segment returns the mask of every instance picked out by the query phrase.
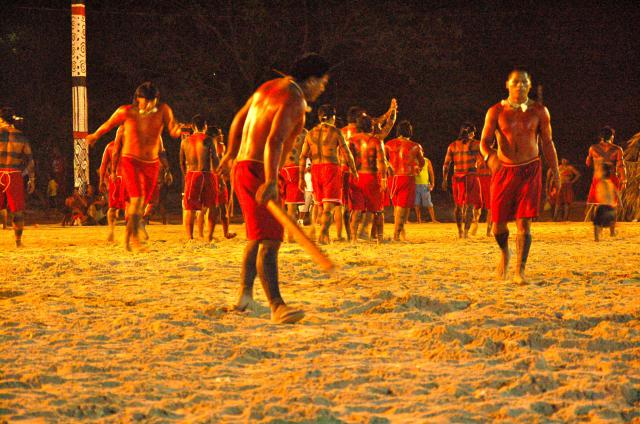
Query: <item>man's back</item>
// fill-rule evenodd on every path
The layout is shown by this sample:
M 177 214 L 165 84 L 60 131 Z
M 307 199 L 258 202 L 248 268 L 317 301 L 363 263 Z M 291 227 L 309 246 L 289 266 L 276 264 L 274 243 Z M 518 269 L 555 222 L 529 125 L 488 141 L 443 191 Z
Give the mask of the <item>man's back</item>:
M 312 164 L 331 163 L 338 164 L 339 162 L 338 149 L 340 142 L 343 137 L 341 132 L 334 126 L 327 123 L 321 123 L 309 131 L 305 139 L 309 146 L 311 153 Z
M 448 148 L 445 160 L 445 167 L 448 167 L 449 163 L 453 161 L 455 173 L 476 173 L 476 163 L 481 157 L 479 149 L 479 142 L 476 140 L 463 141 L 458 139 L 451 143 Z
M 359 172 L 366 173 L 376 173 L 380 170 L 384 169 L 384 159 L 382 158 L 381 143 L 379 139 L 371 134 L 363 133 L 359 133 L 352 135 L 350 144 L 353 148 L 351 150 L 354 155 L 357 168 Z
M 183 143 L 187 171 L 211 171 L 211 157 L 214 153 L 212 139 L 204 133 L 196 133 L 186 139 Z
M 9 169 L 22 169 L 31 154 L 30 144 L 22 132 L 11 126 L 8 126 L 0 128 L 0 168 Z
M 299 132 L 304 124 L 304 112 L 306 105 L 301 89 L 291 80 L 287 78 L 281 78 L 268 81 L 258 88 L 249 101 L 250 104 L 242 131 L 242 139 L 237 158 L 238 161 L 249 160 L 264 162 L 265 145 L 270 137 L 283 144 L 291 134 L 285 134 L 280 131 L 290 131 L 293 124 Z M 282 130 L 271 135 L 273 127 Z M 287 125 L 277 125 L 279 120 L 283 120 Z
M 388 141 L 385 145 L 385 149 L 388 155 L 389 161 L 395 175 L 416 175 L 420 167 L 424 165 L 424 160 L 420 154 L 420 145 L 412 140 L 401 137 Z M 422 158 L 422 163 L 419 163 L 419 157 Z
M 622 157 L 622 151 L 621 147 L 611 143 L 603 142 L 599 142 L 599 143 L 592 145 L 589 150 L 589 155 L 592 159 L 595 164 L 599 165 L 604 162 L 612 164 L 616 164 Z

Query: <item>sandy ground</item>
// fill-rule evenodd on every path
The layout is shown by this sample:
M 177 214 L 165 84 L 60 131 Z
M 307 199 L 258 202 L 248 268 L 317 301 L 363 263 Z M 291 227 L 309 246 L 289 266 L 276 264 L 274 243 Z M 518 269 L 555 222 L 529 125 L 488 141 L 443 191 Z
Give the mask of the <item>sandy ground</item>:
M 619 238 L 594 243 L 588 224 L 535 223 L 527 286 L 493 279 L 497 249 L 493 240 L 482 236 L 456 242 L 454 224 L 413 224 L 408 227 L 409 244 L 332 244 L 325 249 L 342 268 L 334 277 L 319 272 L 298 245 L 285 244 L 280 252 L 284 299 L 307 310 L 307 317 L 297 325 L 273 326 L 259 282 L 256 290 L 257 310 L 242 314 L 225 314 L 221 308 L 235 298 L 244 238 L 208 245 L 201 242 L 185 244 L 180 226 L 151 225 L 148 253 L 126 254 L 121 246 L 107 246 L 105 227 L 27 227 L 24 239 L 27 249 L 15 251 L 10 231 L 0 233 L 0 256 L 4 271 L 0 277 L 0 421 L 183 422 L 358 423 L 415 422 L 640 422 L 640 224 L 621 224 Z

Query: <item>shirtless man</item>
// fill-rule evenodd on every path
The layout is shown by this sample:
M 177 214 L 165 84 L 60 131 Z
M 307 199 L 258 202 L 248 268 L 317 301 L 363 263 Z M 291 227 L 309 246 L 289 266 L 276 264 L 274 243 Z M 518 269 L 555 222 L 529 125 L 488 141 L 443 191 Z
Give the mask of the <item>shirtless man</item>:
M 307 158 L 311 159 L 312 166 L 311 171 L 315 204 L 322 208 L 322 224 L 319 242 L 324 245 L 329 243 L 329 232 L 334 208 L 342 203 L 342 176 L 339 161 L 340 152 L 346 156 L 349 169 L 353 178 L 358 179 L 358 174 L 353 157 L 340 130 L 335 127 L 335 109 L 329 105 L 323 105 L 318 110 L 318 116 L 320 123 L 309 132 L 305 138 L 299 160 L 299 186 L 302 191 L 305 187 L 304 172 Z
M 120 126 L 117 131 L 115 139 L 107 144 L 104 150 L 99 171 L 100 178 L 99 187 L 100 191 L 108 195 L 108 203 L 107 220 L 109 231 L 107 242 L 114 242 L 114 231 L 119 209 L 125 211 L 126 203 L 126 193 L 122 181 L 122 174 L 120 169 L 113 166 L 115 162 L 113 158 L 115 147 L 121 138 L 124 132 L 124 128 Z
M 597 175 L 598 168 L 604 163 L 608 163 L 611 169 L 611 180 L 619 192 L 623 191 L 626 185 L 626 170 L 623 158 L 623 149 L 619 146 L 613 143 L 615 136 L 615 130 L 608 126 L 606 126 L 601 129 L 598 143 L 590 146 L 586 162 L 587 167 L 593 168 L 594 174 L 590 188 L 587 203 L 589 206 L 586 219 L 589 219 L 595 207 L 598 203 L 596 197 L 596 188 L 599 181 Z
M 25 207 L 24 186 L 22 172 L 24 168 L 29 176 L 27 191 L 31 195 L 35 189 L 35 166 L 29 141 L 14 125 L 15 121 L 13 108 L 4 106 L 0 111 L 0 209 L 8 209 L 13 215 L 13 225 L 16 247 L 22 247 L 22 237 L 24 225 L 24 211 Z
M 531 79 L 527 70 L 515 69 L 509 75 L 505 85 L 509 92 L 508 98 L 492 106 L 487 112 L 481 140 L 481 150 L 484 159 L 492 170 L 491 199 L 491 207 L 494 236 L 501 251 L 501 257 L 497 269 L 499 278 L 506 279 L 510 254 L 508 244 L 509 234 L 507 222 L 515 219 L 518 232 L 516 240 L 517 252 L 517 263 L 514 281 L 521 283 L 525 281 L 525 267 L 531 244 L 530 220 L 538 216 L 542 185 L 538 141 L 539 136 L 545 158 L 553 173 L 553 177 L 558 183 L 559 175 L 556 151 L 552 136 L 549 111 L 544 106 L 529 99 L 528 94 L 531 88 Z M 498 140 L 498 150 L 491 148 L 494 137 Z
M 377 229 L 376 234 L 378 243 L 382 243 L 383 235 L 383 195 L 387 182 L 387 168 L 384 155 L 384 147 L 382 141 L 373 134 L 373 121 L 368 115 L 360 115 L 357 122 L 357 133 L 352 136 L 350 142 L 350 150 L 353 152 L 358 173 L 358 181 L 352 181 L 350 186 L 351 210 L 351 239 L 354 243 L 366 228 L 366 221 L 362 219 L 362 213 L 373 213 L 374 217 L 373 224 Z
M 225 171 L 235 159 L 234 172 L 234 186 L 245 219 L 248 243 L 244 255 L 241 276 L 241 290 L 233 309 L 244 311 L 253 300 L 253 285 L 255 277 L 259 275 L 265 293 L 270 303 L 272 321 L 276 323 L 293 323 L 303 318 L 304 312 L 286 305 L 280 293 L 278 277 L 278 253 L 283 237 L 283 228 L 267 209 L 266 202 L 278 200 L 278 171 L 304 125 L 307 101 L 315 101 L 324 90 L 328 81 L 328 63 L 319 55 L 311 54 L 303 57 L 293 65 L 291 76 L 268 81 L 259 87 L 235 116 L 230 129 L 228 150 L 221 162 L 220 168 Z
M 286 158 L 284 165 L 280 171 L 280 177 L 282 184 L 282 189 L 281 196 L 284 200 L 288 215 L 296 222 L 298 219 L 298 208 L 305 203 L 304 193 L 304 189 L 301 190 L 299 186 L 301 175 L 298 164 L 302 148 L 307 132 L 304 128 L 296 139 L 295 143 Z M 290 232 L 287 239 L 289 243 L 293 242 L 293 236 Z M 301 178 L 304 179 L 303 173 Z
M 86 140 L 91 147 L 97 140 L 116 126 L 123 125 L 124 129 L 122 148 L 119 163 L 114 164 L 115 167 L 121 166 L 124 185 L 130 197 L 130 201 L 128 209 L 128 219 L 125 236 L 125 248 L 130 251 L 132 241 L 139 246 L 139 239 L 138 234 L 145 205 L 150 200 L 157 181 L 160 163 L 159 154 L 161 147 L 161 134 L 165 125 L 172 138 L 179 138 L 181 130 L 179 125 L 174 118 L 172 109 L 165 103 L 159 103 L 159 90 L 150 82 L 145 82 L 136 89 L 133 104 L 120 106 L 109 119 L 98 128 L 95 133 L 88 135 Z
M 346 156 L 341 150 L 340 157 L 343 183 L 342 190 L 343 195 L 342 200 L 342 206 L 335 209 L 337 210 L 341 209 L 342 217 L 337 217 L 337 211 L 333 218 L 336 222 L 336 228 L 339 241 L 342 237 L 341 227 L 344 226 L 348 241 L 351 240 L 350 223 L 350 202 L 349 198 L 350 188 L 351 173 L 348 167 Z M 364 113 L 364 109 L 358 106 L 351 106 L 347 113 L 347 125 L 340 129 L 348 145 L 350 140 L 351 136 L 357 132 L 356 125 L 357 118 Z
M 560 213 L 562 212 L 562 221 L 568 221 L 570 207 L 574 200 L 574 193 L 573 186 L 576 181 L 581 177 L 581 173 L 577 169 L 571 165 L 567 159 L 563 158 L 559 166 L 560 180 L 560 187 L 549 187 L 550 188 L 546 191 L 550 193 L 555 190 L 555 207 L 553 219 L 556 221 L 560 221 Z M 547 183 L 551 186 L 553 180 L 552 171 L 549 169 L 547 173 Z
M 410 210 L 414 205 L 416 188 L 415 177 L 422 169 L 426 164 L 421 145 L 411 140 L 413 132 L 410 122 L 405 120 L 399 123 L 397 130 L 397 138 L 389 141 L 385 144 L 385 150 L 394 173 L 391 182 L 391 195 L 394 207 L 394 240 L 399 242 L 401 234 L 404 238 L 404 226 L 408 219 Z
M 231 239 L 236 237 L 236 233 L 229 232 L 229 218 L 227 208 L 228 203 L 229 205 L 229 191 L 227 187 L 227 176 L 223 174 L 214 173 L 217 184 L 217 191 L 218 195 L 216 203 L 218 207 L 219 215 L 223 230 L 224 237 L 227 239 Z M 207 134 L 213 138 L 218 158 L 222 158 L 224 156 L 226 149 L 224 142 L 224 136 L 221 130 L 216 127 L 208 127 Z
M 448 148 L 443 166 L 443 178 L 442 189 L 447 192 L 448 187 L 448 175 L 451 161 L 454 165 L 454 173 L 452 179 L 452 191 L 455 205 L 454 212 L 459 238 L 467 238 L 472 222 L 476 217 L 473 210 L 481 207 L 480 185 L 477 177 L 476 162 L 481 159 L 479 147 L 479 142 L 474 140 L 475 128 L 473 124 L 466 122 L 461 127 L 458 139 L 451 143 Z
M 199 210 L 202 216 L 207 218 L 207 233 L 206 242 L 212 242 L 216 218 L 218 213 L 217 204 L 217 180 L 214 176 L 214 170 L 220 165 L 213 139 L 206 134 L 207 122 L 201 115 L 194 115 L 191 125 L 194 131 L 193 135 L 185 140 L 181 141 L 179 158 L 181 166 L 184 167 L 185 181 L 183 201 L 183 222 L 188 240 L 193 240 L 194 211 Z

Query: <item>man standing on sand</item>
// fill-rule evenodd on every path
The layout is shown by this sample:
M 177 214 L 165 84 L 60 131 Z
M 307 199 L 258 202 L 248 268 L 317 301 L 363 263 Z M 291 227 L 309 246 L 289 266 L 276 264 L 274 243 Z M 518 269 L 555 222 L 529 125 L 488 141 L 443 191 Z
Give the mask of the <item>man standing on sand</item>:
M 107 242 L 114 242 L 114 231 L 119 209 L 125 211 L 126 203 L 126 193 L 122 181 L 122 175 L 121 170 L 114 167 L 114 163 L 113 156 L 115 152 L 115 147 L 119 142 L 125 129 L 121 126 L 117 129 L 116 138 L 105 146 L 99 171 L 100 178 L 99 189 L 102 193 L 108 194 L 108 203 L 107 220 L 109 231 Z
M 229 191 L 227 187 L 227 178 L 225 175 L 214 173 L 218 187 L 217 191 L 218 195 L 217 202 L 220 220 L 222 225 L 224 237 L 227 239 L 231 239 L 236 237 L 236 233 L 229 232 L 229 218 L 227 210 L 227 206 L 229 203 Z M 221 130 L 217 127 L 209 127 L 207 134 L 213 138 L 218 158 L 222 158 L 224 156 L 226 149 L 224 142 L 224 136 Z
M 136 89 L 133 104 L 120 106 L 109 119 L 98 128 L 95 133 L 88 135 L 86 139 L 91 147 L 98 139 L 116 126 L 123 125 L 124 129 L 122 148 L 119 163 L 114 164 L 115 167 L 121 166 L 124 184 L 130 199 L 128 210 L 128 219 L 125 236 L 125 248 L 130 251 L 132 239 L 135 244 L 139 245 L 139 232 L 145 204 L 149 203 L 157 181 L 160 163 L 159 156 L 161 145 L 161 134 L 165 125 L 172 138 L 180 138 L 181 128 L 174 118 L 172 109 L 165 103 L 159 103 L 159 90 L 150 82 L 145 82 Z
M 425 159 L 425 166 L 415 175 L 416 189 L 416 195 L 414 204 L 414 208 L 416 216 L 416 221 L 419 223 L 423 223 L 421 211 L 422 207 L 427 208 L 432 223 L 439 223 L 436 218 L 433 204 L 431 196 L 431 192 L 435 184 L 435 175 L 432 164 L 428 157 L 425 156 L 423 151 L 423 155 Z
M 410 122 L 405 120 L 399 123 L 397 129 L 397 138 L 389 141 L 385 144 L 385 150 L 394 173 L 390 183 L 391 189 L 390 191 L 394 207 L 394 240 L 399 242 L 401 235 L 404 237 L 404 226 L 407 221 L 411 207 L 415 205 L 416 189 L 415 177 L 422 169 L 425 165 L 425 159 L 422 152 L 422 148 L 417 142 L 410 140 L 413 134 L 413 130 Z
M 303 145 L 299 160 L 299 187 L 301 191 L 305 188 L 304 173 L 307 158 L 310 157 L 312 165 L 311 170 L 314 197 L 314 203 L 322 208 L 322 225 L 319 242 L 324 245 L 329 243 L 329 229 L 331 224 L 334 208 L 342 203 L 342 175 L 339 162 L 339 155 L 341 151 L 347 157 L 347 163 L 353 178 L 358 179 L 358 175 L 353 157 L 340 130 L 335 127 L 335 109 L 329 105 L 323 105 L 318 110 L 319 124 L 308 132 Z
M 559 190 L 557 187 L 551 187 L 546 191 L 550 193 L 554 190 L 556 191 L 554 198 L 555 207 L 553 217 L 554 221 L 568 221 L 569 215 L 570 207 L 574 200 L 574 194 L 573 185 L 581 176 L 581 174 L 575 167 L 571 165 L 567 159 L 563 158 L 559 166 L 560 184 Z M 553 181 L 551 169 L 547 171 L 547 181 L 550 186 L 552 181 Z M 559 216 L 562 211 L 562 218 Z
M 194 211 L 199 210 L 203 217 L 207 216 L 207 233 L 206 242 L 212 242 L 216 219 L 218 212 L 217 205 L 217 180 L 214 175 L 216 167 L 220 165 L 213 139 L 206 134 L 207 123 L 201 115 L 197 115 L 192 118 L 192 126 L 194 133 L 188 138 L 181 142 L 179 155 L 181 167 L 184 167 L 185 181 L 183 201 L 183 222 L 188 240 L 193 240 L 194 217 Z
M 24 212 L 25 207 L 24 186 L 22 172 L 24 168 L 29 176 L 28 187 L 28 194 L 34 193 L 35 187 L 35 166 L 29 141 L 14 125 L 15 121 L 13 108 L 4 106 L 0 111 L 0 210 L 7 209 L 13 214 L 13 224 L 16 247 L 22 247 L 22 237 L 24 226 Z
M 277 323 L 295 323 L 304 317 L 304 312 L 286 305 L 280 293 L 278 275 L 278 253 L 283 237 L 283 227 L 270 213 L 266 207 L 267 201 L 278 201 L 278 171 L 304 125 L 307 101 L 315 101 L 325 89 L 328 79 L 329 64 L 320 55 L 310 54 L 301 58 L 293 65 L 291 76 L 270 80 L 260 86 L 235 116 L 230 129 L 228 150 L 221 162 L 220 169 L 226 171 L 234 160 L 234 186 L 245 219 L 248 243 L 244 253 L 239 296 L 233 308 L 240 311 L 245 310 L 253 299 L 253 284 L 257 274 L 260 278 L 264 291 L 270 303 L 272 322 Z
M 383 242 L 383 195 L 387 182 L 387 168 L 383 145 L 380 139 L 373 135 L 373 121 L 368 115 L 361 115 L 357 122 L 357 133 L 352 136 L 350 142 L 350 150 L 353 152 L 358 173 L 358 181 L 350 183 L 351 236 L 354 243 L 358 237 L 365 237 L 367 221 L 362 219 L 362 213 L 370 213 L 374 214 L 373 224 L 377 229 L 376 234 L 378 243 Z
M 296 140 L 294 145 L 288 155 L 283 166 L 280 171 L 280 177 L 282 184 L 282 190 L 281 195 L 284 199 L 284 203 L 288 214 L 294 221 L 298 221 L 298 212 L 299 206 L 305 204 L 304 191 L 299 186 L 301 175 L 298 163 L 300 155 L 307 132 L 304 128 Z M 293 242 L 293 235 L 289 232 L 288 237 L 289 244 Z
M 466 122 L 461 127 L 458 139 L 451 143 L 448 148 L 443 166 L 443 180 L 442 187 L 443 191 L 447 191 L 448 187 L 447 179 L 451 161 L 454 165 L 454 173 L 452 177 L 452 191 L 455 205 L 454 212 L 459 238 L 467 238 L 472 221 L 475 217 L 472 209 L 479 209 L 481 205 L 480 188 L 476 170 L 476 162 L 482 159 L 480 155 L 479 142 L 474 139 L 476 129 L 473 124 Z
M 487 112 L 481 140 L 481 149 L 483 157 L 492 171 L 491 198 L 491 207 L 494 236 L 501 251 L 501 257 L 497 267 L 498 278 L 506 279 L 510 255 L 508 241 L 509 237 L 508 222 L 515 219 L 518 232 L 516 239 L 517 255 L 515 282 L 525 282 L 525 268 L 531 244 L 530 221 L 539 215 L 540 199 L 542 188 L 541 162 L 539 157 L 538 138 L 540 138 L 543 153 L 556 183 L 560 183 L 557 156 L 552 134 L 549 111 L 542 105 L 528 98 L 528 94 L 531 88 L 530 74 L 524 69 L 514 69 L 509 75 L 506 84 L 509 94 L 508 98 L 492 106 Z M 495 136 L 497 140 L 497 150 L 490 147 Z
M 587 217 L 589 219 L 594 208 L 598 204 L 596 196 L 596 188 L 599 181 L 597 176 L 599 167 L 604 163 L 608 164 L 611 170 L 610 178 L 615 187 L 619 192 L 623 191 L 626 185 L 626 170 L 623 158 L 623 149 L 619 146 L 613 143 L 615 136 L 615 130 L 608 126 L 606 126 L 601 129 L 598 143 L 590 146 L 586 162 L 587 167 L 593 168 L 594 172 L 587 201 L 589 208 L 587 212 Z

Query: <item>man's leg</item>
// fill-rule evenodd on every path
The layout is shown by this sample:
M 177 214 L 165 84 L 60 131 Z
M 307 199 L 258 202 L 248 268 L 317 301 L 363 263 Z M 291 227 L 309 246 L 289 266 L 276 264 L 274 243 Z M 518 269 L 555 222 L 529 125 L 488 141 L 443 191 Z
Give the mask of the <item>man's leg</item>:
M 476 208 L 474 207 L 472 210 L 472 221 L 471 226 L 470 233 L 475 236 L 477 231 L 479 220 L 481 213 L 482 209 L 480 207 Z
M 229 230 L 229 218 L 227 215 L 227 209 L 226 204 L 221 204 L 218 209 L 219 209 L 219 213 L 223 229 L 223 231 L 225 238 L 230 239 L 236 237 L 236 233 L 230 233 Z
M 486 216 L 487 226 L 486 231 L 486 235 L 488 238 L 491 234 L 492 223 L 491 219 L 491 211 L 490 209 L 486 209 Z
M 290 204 L 286 204 L 287 213 L 292 220 L 296 221 L 297 219 L 297 214 L 296 212 L 297 206 L 296 204 L 288 203 Z M 294 239 L 292 233 L 288 232 L 287 233 L 287 242 L 292 243 L 294 242 Z
M 517 219 L 516 222 L 518 233 L 516 238 L 517 256 L 516 273 L 514 278 L 514 282 L 522 283 L 526 282 L 525 277 L 525 272 L 526 264 L 531 244 L 530 224 L 530 220 L 525 218 L 526 219 Z
M 282 298 L 279 288 L 278 273 L 278 253 L 280 245 L 280 241 L 270 240 L 262 240 L 259 244 L 259 248 L 257 258 L 257 271 L 261 281 L 263 289 L 270 305 L 272 321 L 276 323 L 295 323 L 304 317 L 304 312 L 287 306 Z
M 329 235 L 329 231 L 336 204 L 331 202 L 323 202 L 322 207 L 323 207 L 322 216 L 322 223 L 321 232 L 319 240 L 320 244 L 328 244 L 330 241 Z
M 568 203 L 563 205 L 563 221 L 568 221 L 569 219 L 569 214 L 570 206 Z
M 362 215 L 362 212 L 358 210 L 352 210 L 351 213 L 350 227 L 351 229 L 351 239 L 352 243 L 357 241 L 358 231 L 359 228 Z
M 458 234 L 459 238 L 463 238 L 464 234 L 463 229 L 463 214 L 464 210 L 463 206 L 459 206 L 457 204 L 454 208 L 454 215 L 458 231 Z
M 239 311 L 244 311 L 253 299 L 253 287 L 255 278 L 257 274 L 257 258 L 260 245 L 259 241 L 255 240 L 250 240 L 245 247 L 241 272 L 241 284 L 236 304 L 232 308 Z
M 373 217 L 373 221 L 372 226 L 376 226 L 376 237 L 378 244 L 382 243 L 384 238 L 384 211 L 377 211 L 379 212 L 374 212 Z
M 358 228 L 357 229 L 357 237 L 364 239 L 369 239 L 369 237 L 366 233 L 366 230 L 372 220 L 372 214 L 373 213 L 365 211 L 361 212 L 362 219 L 360 220 L 360 224 Z
M 22 211 L 17 211 L 13 213 L 13 226 L 14 230 L 16 247 L 22 247 L 22 243 L 21 240 L 23 232 L 24 226 L 24 215 Z
M 337 236 L 337 241 L 341 241 L 345 239 L 342 237 L 343 225 L 343 214 L 342 209 L 343 209 L 341 205 L 338 205 L 334 208 L 333 213 L 333 218 L 335 223 Z
M 394 241 L 399 241 L 401 234 L 403 234 L 405 224 L 408 217 L 409 210 L 408 208 L 404 208 L 397 206 L 399 207 L 394 207 Z
M 0 218 L 2 222 L 2 228 L 3 230 L 7 228 L 8 224 L 8 212 L 6 208 L 0 211 Z
M 114 240 L 114 233 L 116 220 L 116 216 L 117 210 L 114 208 L 109 208 L 107 212 L 107 218 L 109 231 L 107 241 L 109 242 L 113 242 Z
M 493 233 L 496 241 L 500 249 L 501 253 L 501 257 L 496 268 L 497 274 L 498 279 L 506 279 L 510 257 L 510 253 L 508 243 L 509 235 L 509 231 L 506 222 L 502 223 L 493 222 Z
M 204 212 L 203 210 L 199 210 L 195 212 L 195 225 L 197 229 L 197 232 L 200 238 L 204 238 L 204 223 L 205 219 Z
M 215 228 L 216 222 L 216 218 L 219 213 L 217 206 L 213 206 L 206 209 L 207 227 L 207 236 L 206 240 L 209 242 L 213 242 L 213 235 Z M 205 215 L 205 211 L 203 208 L 202 214 Z
M 125 248 L 129 251 L 131 251 L 131 241 L 138 245 L 139 241 L 140 222 L 143 214 L 143 197 L 131 197 L 128 209 L 128 219 L 125 234 Z
M 420 205 L 416 205 L 414 208 L 414 209 L 416 216 L 416 222 L 418 223 L 422 223 L 421 216 L 421 207 Z
M 191 240 L 195 237 L 193 237 L 194 227 L 194 222 L 195 218 L 194 215 L 194 211 L 190 210 L 184 210 L 183 213 L 183 224 L 187 238 L 187 240 Z

